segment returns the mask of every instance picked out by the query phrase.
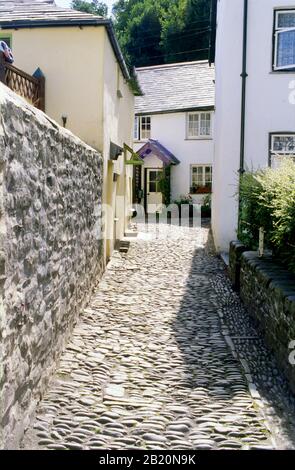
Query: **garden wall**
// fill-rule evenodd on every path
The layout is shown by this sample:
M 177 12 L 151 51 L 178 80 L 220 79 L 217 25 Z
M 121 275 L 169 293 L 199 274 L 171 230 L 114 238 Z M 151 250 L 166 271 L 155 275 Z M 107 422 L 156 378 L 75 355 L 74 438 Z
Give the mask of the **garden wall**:
M 230 258 L 230 272 L 237 272 L 237 266 L 233 263 L 237 258 L 240 265 L 239 282 L 240 295 L 251 316 L 255 319 L 259 327 L 263 332 L 267 343 L 274 353 L 277 359 L 279 365 L 286 376 L 289 382 L 291 389 L 295 394 L 295 365 L 292 365 L 289 360 L 291 351 L 289 347 L 291 342 L 295 340 L 295 276 L 274 262 L 271 256 L 267 255 L 260 259 L 256 252 L 245 251 L 241 253 L 241 244 L 231 243 L 232 256 Z M 234 256 L 232 252 L 236 252 Z
M 1 448 L 17 448 L 38 402 L 45 390 L 60 354 L 82 309 L 88 301 L 93 288 L 100 278 L 103 268 L 101 233 L 101 191 L 102 159 L 100 155 L 77 138 L 11 92 L 5 86 L 0 85 L 1 120 L 0 125 L 0 251 L 1 301 L 0 326 L 0 387 L 1 393 L 0 408 Z

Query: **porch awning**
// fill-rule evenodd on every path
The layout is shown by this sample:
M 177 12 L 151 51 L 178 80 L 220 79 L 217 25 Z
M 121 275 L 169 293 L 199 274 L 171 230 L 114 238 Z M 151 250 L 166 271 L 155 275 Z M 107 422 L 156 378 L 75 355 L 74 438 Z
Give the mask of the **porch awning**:
M 165 165 L 171 165 L 169 164 L 176 165 L 180 163 L 180 162 L 170 151 L 161 144 L 157 140 L 149 139 L 146 144 L 137 151 L 137 154 L 143 159 L 146 157 L 150 155 L 154 155 L 160 159 L 163 163 Z

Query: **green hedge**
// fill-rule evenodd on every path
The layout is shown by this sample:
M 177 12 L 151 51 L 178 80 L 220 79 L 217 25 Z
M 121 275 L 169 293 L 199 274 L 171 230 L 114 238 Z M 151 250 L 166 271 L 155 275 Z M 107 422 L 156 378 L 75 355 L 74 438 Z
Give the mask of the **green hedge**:
M 270 169 L 262 170 L 252 173 L 245 173 L 240 180 L 240 210 L 239 239 L 251 249 L 257 249 L 259 236 L 259 228 L 263 227 L 265 231 L 265 241 L 267 246 L 273 250 L 275 256 L 287 266 L 291 271 L 295 272 L 295 162 L 290 158 L 285 158 L 277 169 Z

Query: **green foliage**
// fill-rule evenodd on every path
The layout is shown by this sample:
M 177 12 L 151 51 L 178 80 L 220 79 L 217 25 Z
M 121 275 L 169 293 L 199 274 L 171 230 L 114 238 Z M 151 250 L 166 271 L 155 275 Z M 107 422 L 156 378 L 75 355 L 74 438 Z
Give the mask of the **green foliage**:
M 201 213 L 202 217 L 211 217 L 211 194 L 207 194 L 203 199 L 201 210 Z
M 137 67 L 151 65 L 204 59 L 208 57 L 209 31 L 210 0 L 159 0 L 155 2 L 151 0 L 119 0 L 114 4 L 113 11 L 116 30 L 121 47 L 128 63 Z
M 108 13 L 108 9 L 107 5 L 103 2 L 96 0 L 87 1 L 85 0 L 72 0 L 71 7 L 76 10 L 84 12 L 101 16 L 106 17 Z
M 189 195 L 180 195 L 179 199 L 173 201 L 173 203 L 177 205 L 178 206 L 190 204 L 193 204 L 193 200 L 191 196 Z
M 163 49 L 165 61 L 169 63 L 184 61 L 188 61 L 206 59 L 208 56 L 209 32 L 210 1 L 206 0 L 180 0 L 172 3 L 171 6 L 162 21 L 161 44 Z
M 265 231 L 265 239 L 267 246 L 273 250 L 276 257 L 277 257 L 295 273 L 295 163 L 290 159 L 285 159 L 280 165 L 278 169 L 273 169 L 261 170 L 254 173 L 247 173 L 242 176 L 240 182 L 240 223 L 238 235 L 240 240 L 252 249 L 256 249 L 258 245 L 259 233 L 259 228 L 263 227 Z
M 162 194 L 163 198 L 163 202 L 166 206 L 170 204 L 171 194 L 171 168 L 170 166 L 166 166 L 163 171 L 159 173 L 158 182 L 158 188 Z

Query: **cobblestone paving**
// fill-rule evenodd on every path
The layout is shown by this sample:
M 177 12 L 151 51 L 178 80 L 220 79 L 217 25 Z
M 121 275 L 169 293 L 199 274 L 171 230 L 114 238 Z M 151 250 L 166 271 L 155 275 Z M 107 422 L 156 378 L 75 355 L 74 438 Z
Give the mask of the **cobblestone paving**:
M 246 449 L 275 448 L 277 442 L 284 447 L 293 447 L 287 431 L 280 442 L 280 428 L 283 424 L 272 409 L 275 419 L 265 418 L 267 405 L 260 398 L 248 369 L 247 354 L 243 356 L 243 363 L 239 359 L 239 346 L 229 336 L 236 333 L 240 316 L 247 316 L 227 282 L 223 263 L 206 250 L 208 230 L 163 226 L 159 234 L 159 226 L 141 226 L 139 236 L 131 245 L 127 256 L 115 253 L 93 297 L 91 304 L 86 308 L 62 357 L 58 371 L 37 411 L 36 418 L 24 441 L 24 448 L 69 449 Z M 227 310 L 232 310 L 229 323 L 223 320 Z M 249 335 L 246 319 L 245 328 L 237 334 Z M 287 395 L 288 391 L 280 387 L 280 393 Z M 265 374 L 272 374 L 272 370 L 265 368 Z

